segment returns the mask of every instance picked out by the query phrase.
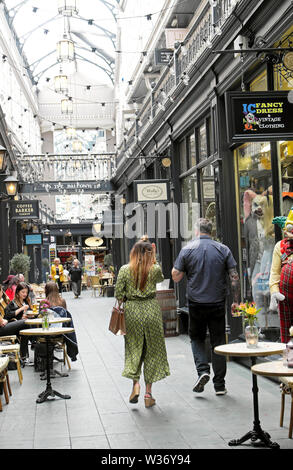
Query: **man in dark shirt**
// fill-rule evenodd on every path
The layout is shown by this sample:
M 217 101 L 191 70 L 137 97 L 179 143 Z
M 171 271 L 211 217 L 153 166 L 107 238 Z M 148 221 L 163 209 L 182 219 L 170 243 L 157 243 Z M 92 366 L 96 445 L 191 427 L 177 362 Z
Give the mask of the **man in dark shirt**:
M 81 292 L 81 288 L 82 270 L 80 266 L 79 261 L 78 259 L 74 259 L 73 262 L 73 266 L 70 268 L 69 273 L 72 284 L 72 289 L 76 299 L 79 297 Z
M 227 393 L 225 386 L 226 364 L 226 358 L 213 353 L 215 347 L 225 343 L 225 301 L 227 290 L 227 275 L 229 276 L 233 293 L 233 300 L 237 305 L 239 301 L 239 278 L 236 268 L 236 263 L 229 248 L 211 238 L 212 224 L 208 219 L 198 219 L 195 229 L 196 238 L 186 245 L 180 252 L 175 262 L 172 274 L 173 282 L 179 282 L 187 274 L 187 295 L 189 306 L 189 333 L 193 355 L 198 375 L 193 391 L 198 393 L 203 391 L 205 384 L 210 380 L 210 368 L 207 357 L 205 347 L 207 327 L 209 330 L 212 353 L 212 366 L 214 374 L 213 382 L 216 395 L 223 395 Z

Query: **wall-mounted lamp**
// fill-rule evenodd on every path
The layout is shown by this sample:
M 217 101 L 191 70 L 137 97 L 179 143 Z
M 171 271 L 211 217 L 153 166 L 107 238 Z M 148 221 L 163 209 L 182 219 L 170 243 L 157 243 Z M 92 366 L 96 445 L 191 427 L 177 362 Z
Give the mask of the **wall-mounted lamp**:
M 161 162 L 163 167 L 165 168 L 169 168 L 171 165 L 171 159 L 168 157 L 164 157 L 166 158 L 163 158 Z
M 9 175 L 4 181 L 6 188 L 7 195 L 10 197 L 13 197 L 17 195 L 19 181 L 16 176 L 12 175 Z

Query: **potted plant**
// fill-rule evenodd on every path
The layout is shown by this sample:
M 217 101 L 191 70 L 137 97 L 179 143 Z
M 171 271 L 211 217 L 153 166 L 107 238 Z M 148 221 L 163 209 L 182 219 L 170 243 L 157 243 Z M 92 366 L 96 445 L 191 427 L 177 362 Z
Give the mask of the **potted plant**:
M 10 270 L 16 273 L 17 274 L 24 273 L 22 274 L 27 275 L 30 269 L 31 262 L 31 258 L 28 256 L 24 254 L 15 254 L 11 260 L 10 263 Z

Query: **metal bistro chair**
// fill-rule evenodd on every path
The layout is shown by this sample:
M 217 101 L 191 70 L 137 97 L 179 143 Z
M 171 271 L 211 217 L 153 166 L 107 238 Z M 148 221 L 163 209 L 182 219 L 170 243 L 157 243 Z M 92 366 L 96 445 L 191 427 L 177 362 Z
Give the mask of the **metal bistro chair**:
M 92 292 L 92 296 L 96 297 L 96 290 L 98 290 L 99 296 L 102 292 L 103 294 L 103 286 L 101 285 L 99 276 L 91 276 L 90 279 Z
M 82 275 L 82 282 L 81 287 L 83 290 L 87 290 L 88 284 L 88 279 L 87 274 L 83 274 L 85 275 Z
M 19 340 L 17 339 L 16 335 L 13 335 L 9 336 L 4 336 L 0 337 L 0 354 L 6 354 L 9 356 L 9 360 L 12 362 L 16 363 L 19 380 L 19 383 L 22 384 L 23 379 L 22 370 L 21 372 L 20 351 L 20 345 L 15 342 Z
M 280 386 L 281 392 L 281 402 L 280 423 L 280 427 L 283 427 L 284 412 L 285 406 L 285 395 L 291 395 L 291 406 L 290 417 L 289 428 L 288 437 L 292 439 L 293 421 L 293 378 L 287 377 L 280 377 L 280 382 L 281 382 Z
M 4 357 L 0 357 L 0 382 L 3 386 L 3 390 L 5 398 L 6 404 L 9 404 L 9 395 L 11 396 L 12 394 L 10 386 L 8 372 L 7 368 L 9 363 L 9 358 L 10 357 L 6 356 Z M 2 412 L 2 407 L 1 396 L 0 399 L 0 412 Z

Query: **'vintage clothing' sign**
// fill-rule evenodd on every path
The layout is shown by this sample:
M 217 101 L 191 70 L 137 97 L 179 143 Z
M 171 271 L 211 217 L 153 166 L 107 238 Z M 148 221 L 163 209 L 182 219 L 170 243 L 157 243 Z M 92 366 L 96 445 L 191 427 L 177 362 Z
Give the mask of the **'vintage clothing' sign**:
M 29 200 L 25 201 L 11 201 L 10 204 L 10 217 L 13 219 L 39 219 L 39 201 L 32 200 Z
M 270 141 L 279 140 L 292 140 L 293 136 L 293 104 L 289 100 L 289 91 L 282 92 L 253 92 L 249 93 L 243 92 L 227 92 L 225 96 L 226 100 L 226 116 L 228 137 L 230 142 L 261 141 L 266 140 Z

